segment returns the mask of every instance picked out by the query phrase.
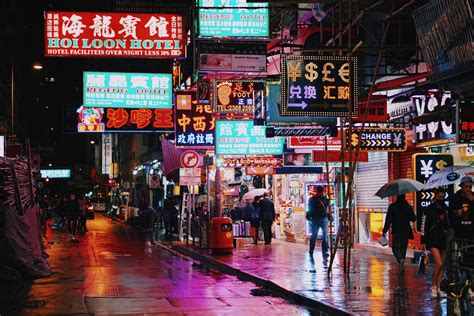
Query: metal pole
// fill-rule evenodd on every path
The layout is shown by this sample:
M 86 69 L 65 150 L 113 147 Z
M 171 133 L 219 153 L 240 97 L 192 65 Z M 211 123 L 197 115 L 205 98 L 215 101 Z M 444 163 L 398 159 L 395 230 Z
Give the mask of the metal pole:
M 14 124 L 15 126 L 14 117 L 14 84 L 15 86 L 14 79 L 14 62 L 12 58 L 11 65 L 11 133 L 12 137 L 15 133 L 14 132 Z
M 329 200 L 328 206 L 330 207 L 331 201 L 331 192 L 330 188 L 329 171 L 328 151 L 327 138 L 327 134 L 324 139 L 325 146 L 325 150 L 326 170 L 327 186 L 328 202 Z M 329 233 L 330 249 L 332 253 L 333 247 L 333 243 L 332 239 L 333 233 L 333 227 L 334 223 L 333 216 L 330 216 L 329 229 Z M 332 212 L 332 209 L 330 208 L 330 212 Z M 336 197 L 334 201 L 337 201 Z

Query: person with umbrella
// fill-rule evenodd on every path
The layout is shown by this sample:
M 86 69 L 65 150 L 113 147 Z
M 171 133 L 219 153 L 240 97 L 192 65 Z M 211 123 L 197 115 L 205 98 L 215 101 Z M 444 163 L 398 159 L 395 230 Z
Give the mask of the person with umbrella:
M 447 246 L 449 222 L 448 217 L 448 209 L 445 202 L 445 191 L 442 189 L 436 189 L 435 194 L 435 200 L 430 205 L 426 212 L 426 216 L 424 228 L 424 240 L 427 249 L 429 249 L 432 255 L 435 264 L 435 268 L 433 272 L 431 295 L 432 298 L 443 297 L 447 295 L 440 291 L 440 286 L 443 275 L 443 264 Z
M 397 196 L 396 201 L 389 206 L 387 213 L 383 230 L 383 236 L 385 237 L 391 226 L 392 229 L 392 251 L 399 265 L 399 272 L 403 272 L 407 248 L 409 239 L 413 239 L 414 237 L 410 222 L 416 221 L 416 216 L 411 205 L 405 200 L 405 193 L 420 191 L 424 185 L 417 181 L 410 179 L 397 179 L 386 184 L 379 189 L 375 195 L 384 198 L 391 196 Z
M 411 205 L 405 200 L 405 194 L 398 195 L 396 201 L 389 205 L 383 229 L 383 235 L 385 237 L 391 226 L 392 229 L 392 251 L 399 266 L 399 272 L 403 272 L 408 243 L 408 240 L 414 238 L 412 229 L 410 222 L 416 221 L 416 216 Z

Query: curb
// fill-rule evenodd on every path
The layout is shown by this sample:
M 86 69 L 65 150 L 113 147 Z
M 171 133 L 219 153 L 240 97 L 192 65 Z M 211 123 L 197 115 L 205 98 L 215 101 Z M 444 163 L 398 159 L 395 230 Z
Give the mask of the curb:
M 222 273 L 237 276 L 238 279 L 251 282 L 276 294 L 282 298 L 309 307 L 314 308 L 329 315 L 352 315 L 347 311 L 332 305 L 306 297 L 306 296 L 288 290 L 271 281 L 254 275 L 235 268 L 229 265 L 220 262 L 207 255 L 193 251 L 185 247 L 171 243 L 158 242 L 157 245 L 173 253 L 177 252 L 190 258 L 200 262 L 217 270 Z

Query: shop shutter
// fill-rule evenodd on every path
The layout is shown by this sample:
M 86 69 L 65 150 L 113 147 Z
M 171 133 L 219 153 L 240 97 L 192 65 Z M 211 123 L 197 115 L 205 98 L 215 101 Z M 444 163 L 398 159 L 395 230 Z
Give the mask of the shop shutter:
M 369 152 L 369 163 L 358 163 L 357 168 L 356 188 L 357 208 L 361 211 L 385 211 L 388 207 L 388 199 L 381 199 L 374 195 L 382 185 L 388 182 L 388 156 L 386 152 Z

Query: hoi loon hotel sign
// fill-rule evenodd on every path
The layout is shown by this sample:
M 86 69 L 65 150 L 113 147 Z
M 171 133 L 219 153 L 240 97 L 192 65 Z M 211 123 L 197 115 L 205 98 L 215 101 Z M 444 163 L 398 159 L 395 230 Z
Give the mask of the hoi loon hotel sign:
M 110 57 L 159 58 L 173 58 L 185 56 L 185 34 L 183 16 L 176 14 L 158 14 L 118 13 L 96 12 L 45 12 L 45 56 L 87 56 Z

